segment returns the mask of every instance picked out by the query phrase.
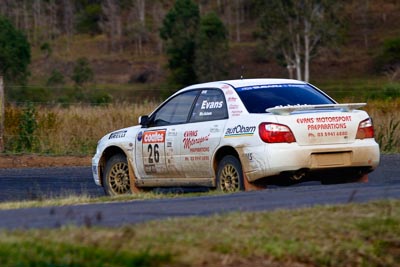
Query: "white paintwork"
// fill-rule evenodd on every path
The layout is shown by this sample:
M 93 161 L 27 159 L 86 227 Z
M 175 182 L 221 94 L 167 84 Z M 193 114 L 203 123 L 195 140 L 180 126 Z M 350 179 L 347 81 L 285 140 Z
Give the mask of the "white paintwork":
M 106 135 L 99 141 L 96 153 L 92 159 L 93 177 L 96 184 L 101 186 L 100 167 L 100 160 L 105 150 L 112 145 L 124 151 L 134 170 L 137 186 L 155 186 L 206 184 L 215 185 L 215 154 L 223 147 L 233 148 L 239 156 L 245 176 L 251 182 L 261 178 L 290 171 L 348 167 L 369 167 L 374 170 L 378 165 L 380 156 L 379 147 L 373 138 L 360 140 L 355 138 L 359 123 L 369 117 L 366 111 L 356 110 L 366 103 L 348 104 L 316 105 L 289 106 L 270 108 L 263 114 L 250 114 L 246 109 L 235 89 L 239 87 L 279 84 L 305 84 L 301 81 L 284 79 L 250 79 L 222 81 L 193 85 L 185 88 L 172 95 L 169 99 L 182 92 L 199 88 L 206 89 L 217 88 L 224 92 L 229 118 L 224 120 L 191 123 L 148 128 L 137 126 L 115 131 Z M 291 129 L 296 139 L 294 143 L 266 144 L 259 137 L 259 125 L 263 122 L 282 123 Z M 335 162 L 329 163 L 332 158 Z

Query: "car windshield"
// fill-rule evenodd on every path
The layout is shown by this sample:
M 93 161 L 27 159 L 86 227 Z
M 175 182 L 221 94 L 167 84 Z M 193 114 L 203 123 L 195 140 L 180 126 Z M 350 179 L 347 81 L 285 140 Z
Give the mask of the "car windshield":
M 249 113 L 266 113 L 266 109 L 278 106 L 297 105 L 302 105 L 306 104 L 310 105 L 323 104 L 331 104 L 335 103 L 328 97 L 308 84 L 274 84 L 270 85 L 260 85 L 235 88 Z

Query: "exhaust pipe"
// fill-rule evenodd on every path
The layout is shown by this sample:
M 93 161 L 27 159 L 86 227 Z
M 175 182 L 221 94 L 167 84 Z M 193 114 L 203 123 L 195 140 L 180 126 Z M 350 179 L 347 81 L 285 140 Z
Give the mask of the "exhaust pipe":
M 298 181 L 302 179 L 306 176 L 307 172 L 306 170 L 302 169 L 300 170 L 299 170 L 293 173 L 290 177 L 290 179 L 294 181 Z

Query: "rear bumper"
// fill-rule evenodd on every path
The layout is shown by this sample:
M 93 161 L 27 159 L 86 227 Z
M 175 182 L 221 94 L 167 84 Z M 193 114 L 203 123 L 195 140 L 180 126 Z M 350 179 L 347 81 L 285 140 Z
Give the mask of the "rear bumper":
M 380 157 L 379 145 L 372 139 L 365 139 L 363 140 L 357 140 L 350 144 L 317 145 L 313 146 L 299 146 L 297 143 L 273 145 L 266 145 L 264 157 L 265 157 L 265 167 L 263 170 L 255 171 L 254 170 L 246 174 L 249 181 L 254 181 L 261 178 L 278 175 L 282 173 L 304 169 L 308 171 L 327 170 L 339 170 L 347 168 L 358 168 L 367 172 L 374 170 L 379 165 Z

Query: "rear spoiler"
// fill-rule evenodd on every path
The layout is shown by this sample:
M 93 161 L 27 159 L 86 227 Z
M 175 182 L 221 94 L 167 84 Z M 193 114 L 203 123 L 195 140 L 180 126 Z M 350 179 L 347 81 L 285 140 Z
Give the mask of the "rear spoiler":
M 278 106 L 271 108 L 266 109 L 266 112 L 268 112 L 272 113 L 276 115 L 289 115 L 293 112 L 298 111 L 307 111 L 320 110 L 339 109 L 344 112 L 349 112 L 356 109 L 366 106 L 366 103 L 351 103 L 347 104 L 331 104 L 309 105 L 296 105 Z

